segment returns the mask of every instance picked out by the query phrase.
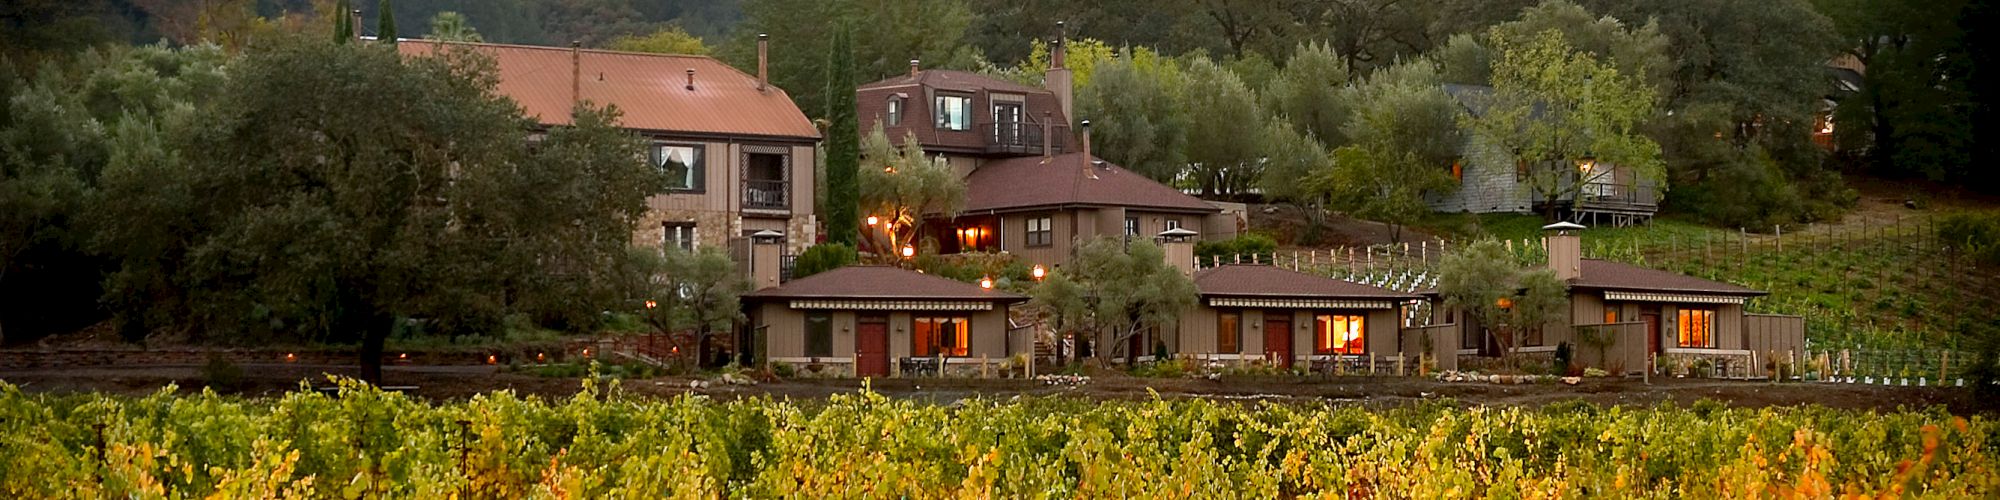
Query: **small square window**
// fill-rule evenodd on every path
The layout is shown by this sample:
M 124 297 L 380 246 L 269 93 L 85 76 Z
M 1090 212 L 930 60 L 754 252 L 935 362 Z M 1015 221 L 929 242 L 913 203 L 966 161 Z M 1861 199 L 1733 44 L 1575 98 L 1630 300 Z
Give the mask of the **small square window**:
M 1124 220 L 1124 227 L 1125 235 L 1130 236 L 1135 236 L 1139 235 L 1139 218 L 1135 217 L 1126 217 Z
M 805 320 L 805 355 L 809 357 L 832 357 L 832 319 L 830 314 L 825 312 L 813 312 L 807 314 Z
M 703 187 L 703 147 L 699 145 L 681 144 L 656 144 L 651 153 L 651 162 L 666 177 L 668 191 L 700 191 Z
M 697 246 L 697 225 L 692 222 L 668 222 L 664 224 L 663 248 L 678 248 L 689 251 L 695 250 Z
M 1051 217 L 1045 216 L 1028 219 L 1025 234 L 1026 246 L 1047 246 L 1053 244 L 1053 229 Z
M 942 130 L 957 131 L 966 131 L 971 130 L 972 107 L 972 98 L 968 96 L 946 95 L 936 95 L 934 114 L 937 128 Z

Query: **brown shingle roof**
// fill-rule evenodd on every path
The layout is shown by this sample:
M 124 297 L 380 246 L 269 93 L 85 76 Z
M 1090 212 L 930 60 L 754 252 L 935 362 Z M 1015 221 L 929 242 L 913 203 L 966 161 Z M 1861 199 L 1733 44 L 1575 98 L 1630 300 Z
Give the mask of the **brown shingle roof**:
M 1026 297 L 1002 291 L 982 289 L 978 286 L 928 274 L 886 266 L 848 266 L 797 279 L 778 287 L 768 288 L 744 295 L 746 299 L 876 299 L 899 300 L 972 300 L 1014 302 L 1026 301 Z
M 866 90 L 902 86 L 924 86 L 937 89 L 973 92 L 984 90 L 1028 94 L 1037 93 L 1048 94 L 1049 90 L 970 72 L 953 70 L 921 70 L 914 76 L 906 74 L 862 85 L 856 90 Z
M 1142 207 L 1161 210 L 1211 213 L 1220 211 L 1214 205 L 1107 162 L 1086 171 L 1085 156 L 1079 152 L 1046 157 L 1038 156 L 1022 157 L 993 161 L 980 166 L 967 176 L 966 213 L 1006 211 L 1074 205 Z
M 1708 280 L 1666 271 L 1645 268 L 1627 264 L 1598 260 L 1585 259 L 1580 261 L 1580 277 L 1571 282 L 1571 286 L 1580 288 L 1643 291 L 1675 292 L 1751 296 L 1765 295 L 1767 292 L 1727 283 Z
M 784 91 L 772 85 L 759 92 L 756 78 L 709 57 L 588 50 L 579 50 L 580 81 L 575 82 L 582 99 L 601 105 L 614 105 L 621 111 L 620 126 L 640 130 L 736 136 L 807 139 L 818 139 L 819 132 Z M 516 101 L 527 115 L 546 125 L 563 125 L 571 123 L 573 71 L 570 48 L 493 44 L 444 43 L 420 40 L 407 40 L 398 43 L 398 51 L 407 56 L 429 55 L 444 47 L 468 47 L 495 59 L 498 69 L 498 93 Z M 687 90 L 687 70 L 695 70 L 694 90 Z
M 1203 296 L 1249 296 L 1397 300 L 1418 298 L 1417 295 L 1397 292 L 1377 287 L 1294 271 L 1269 265 L 1255 264 L 1230 264 L 1202 270 L 1194 275 L 1195 285 Z

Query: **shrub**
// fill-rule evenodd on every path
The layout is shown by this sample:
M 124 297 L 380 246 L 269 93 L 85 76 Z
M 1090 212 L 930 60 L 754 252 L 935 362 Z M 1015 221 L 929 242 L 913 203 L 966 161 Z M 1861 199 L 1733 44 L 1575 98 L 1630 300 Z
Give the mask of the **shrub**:
M 857 259 L 856 251 L 848 245 L 839 243 L 826 243 L 812 246 L 798 256 L 795 262 L 791 279 L 796 279 L 854 264 Z
M 1235 256 L 1244 255 L 1247 262 L 1258 262 L 1269 263 L 1270 256 L 1278 247 L 1276 240 L 1269 236 L 1255 233 L 1250 233 L 1227 240 L 1197 242 L 1195 250 L 1197 259 L 1203 263 L 1215 258 L 1219 258 L 1226 262 L 1234 262 Z
M 241 367 L 222 355 L 211 355 L 200 370 L 200 374 L 208 386 L 213 387 L 234 389 L 243 385 L 245 372 Z
M 2000 263 L 2000 214 L 1956 213 L 1941 218 L 1937 223 L 1938 236 L 1945 244 L 1974 258 L 1985 262 Z

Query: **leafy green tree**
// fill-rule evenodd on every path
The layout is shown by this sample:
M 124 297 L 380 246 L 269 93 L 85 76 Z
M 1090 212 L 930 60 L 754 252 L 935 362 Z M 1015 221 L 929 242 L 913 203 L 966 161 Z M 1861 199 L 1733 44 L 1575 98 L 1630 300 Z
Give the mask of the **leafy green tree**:
M 791 278 L 794 280 L 854 264 L 857 260 L 856 250 L 852 247 L 841 243 L 821 243 L 808 248 L 798 256 L 795 262 Z
M 1340 92 L 1349 82 L 1349 73 L 1339 55 L 1323 43 L 1306 43 L 1297 46 L 1283 68 L 1264 91 L 1263 100 L 1271 115 L 1290 123 L 1295 129 L 1315 139 L 1327 150 L 1339 148 L 1348 142 L 1343 129 L 1351 112 L 1349 102 Z
M 927 157 L 914 135 L 908 136 L 900 148 L 893 146 L 878 123 L 865 142 L 858 175 L 860 212 L 877 219 L 877 225 L 867 228 L 871 237 L 863 239 L 859 248 L 892 259 L 903 246 L 925 246 L 921 239 L 926 221 L 933 218 L 951 219 L 962 210 L 966 202 L 966 182 L 943 159 Z
M 1400 241 L 1401 228 L 1429 213 L 1424 196 L 1455 188 L 1448 166 L 1465 141 L 1459 123 L 1465 117 L 1460 103 L 1443 91 L 1434 63 L 1422 59 L 1376 71 L 1364 84 L 1354 88 L 1345 96 L 1357 106 L 1344 130 L 1354 143 L 1334 151 L 1331 168 L 1318 172 L 1305 182 L 1307 190 L 1331 202 L 1331 207 L 1367 219 L 1390 223 L 1393 239 Z
M 694 252 L 670 246 L 662 254 L 646 249 L 634 249 L 634 253 L 645 259 L 642 268 L 648 269 L 654 286 L 643 295 L 649 306 L 647 318 L 657 329 L 668 332 L 692 332 L 695 344 L 691 347 L 698 364 L 705 366 L 718 365 L 718 354 L 714 340 L 715 333 L 729 331 L 743 318 L 741 296 L 749 291 L 750 286 L 731 258 L 719 248 L 707 247 Z M 743 354 L 749 346 L 737 341 L 737 354 Z
M 351 10 L 347 0 L 337 0 L 333 12 L 334 22 L 333 43 L 343 45 L 354 38 L 356 27 L 352 25 L 351 17 L 347 13 Z
M 1545 206 L 1545 216 L 1554 220 L 1559 200 L 1576 198 L 1587 183 L 1610 174 L 1611 168 L 1580 171 L 1576 162 L 1588 157 L 1626 170 L 1636 177 L 1652 180 L 1659 186 L 1665 179 L 1659 144 L 1638 132 L 1638 125 L 1653 117 L 1657 95 L 1651 88 L 1588 53 L 1575 51 L 1557 30 L 1546 30 L 1521 39 L 1498 27 L 1490 34 L 1499 55 L 1494 64 L 1493 93 L 1483 101 L 1484 112 L 1466 120 L 1478 136 L 1510 154 L 1501 164 L 1515 163 L 1527 166 L 1527 184 Z
M 392 45 L 397 42 L 398 35 L 390 0 L 380 0 L 378 7 L 378 33 L 376 39 Z
M 1120 56 L 1106 63 L 1094 66 L 1087 79 L 1080 78 L 1075 97 L 1075 121 L 1092 120 L 1093 154 L 1157 181 L 1171 183 L 1186 165 L 1185 153 L 1191 119 L 1182 103 L 1187 79 L 1178 64 L 1143 49 L 1125 49 Z
M 1054 272 L 1028 294 L 1056 325 L 1094 334 L 1109 342 L 1109 350 L 1096 350 L 1102 356 L 1135 359 L 1135 353 L 1126 352 L 1130 339 L 1150 329 L 1164 329 L 1173 325 L 1183 311 L 1194 306 L 1198 296 L 1193 281 L 1180 270 L 1167 264 L 1162 249 L 1148 240 L 1126 241 L 1121 237 L 1103 236 L 1082 242 L 1068 265 Z
M 512 103 L 495 97 L 490 64 L 467 52 L 446 52 L 434 57 L 404 58 L 387 46 L 334 45 L 293 39 L 251 51 L 237 64 L 219 98 L 171 135 L 157 154 L 177 161 L 132 162 L 106 174 L 107 197 L 134 202 L 127 210 L 138 220 L 178 221 L 163 227 L 124 227 L 99 242 L 122 266 L 108 288 L 153 293 L 149 306 L 165 308 L 180 329 L 196 325 L 208 333 L 241 341 L 280 338 L 359 342 L 363 378 L 379 382 L 383 341 L 404 318 L 424 318 L 451 332 L 492 332 L 506 314 L 519 313 L 572 328 L 585 328 L 620 297 L 602 285 L 623 265 L 632 225 L 664 182 L 638 158 L 639 140 L 614 126 L 616 113 L 579 108 L 574 126 L 555 128 L 531 152 L 523 134 L 529 124 Z
M 1259 134 L 1260 148 L 1265 154 L 1264 167 L 1260 173 L 1257 185 L 1264 195 L 1272 200 L 1292 202 L 1304 206 L 1317 206 L 1323 200 L 1322 193 L 1316 193 L 1309 189 L 1306 179 L 1330 165 L 1329 152 L 1318 142 L 1294 129 L 1292 125 L 1279 120 L 1269 120 L 1263 124 Z
M 1521 11 L 1519 19 L 1493 26 L 1491 38 L 1510 40 L 1527 40 L 1544 31 L 1558 31 L 1573 51 L 1590 55 L 1599 62 L 1612 66 L 1620 74 L 1652 88 L 1657 94 L 1666 92 L 1671 82 L 1672 67 L 1667 50 L 1670 42 L 1662 33 L 1657 20 L 1634 26 L 1611 16 L 1596 16 L 1583 7 L 1569 0 L 1542 0 L 1539 4 Z
M 1864 152 L 1875 171 L 1889 175 L 1921 176 L 1934 180 L 1962 181 L 1997 178 L 1973 159 L 1972 153 L 1983 147 L 1973 134 L 1973 113 L 1987 105 L 1971 100 L 1978 90 L 1965 83 L 1982 74 L 1973 64 L 1988 50 L 1963 43 L 1981 31 L 1960 29 L 1961 16 L 1982 12 L 1981 2 L 1908 2 L 1884 0 L 1814 0 L 1819 11 L 1832 19 L 1848 55 L 1866 69 L 1860 94 L 1842 102 L 1833 121 L 1844 146 Z M 1999 182 L 1967 183 L 1974 188 L 1992 191 Z
M 854 245 L 860 235 L 860 186 L 859 182 L 860 140 L 854 70 L 854 53 L 848 33 L 835 33 L 828 55 L 831 62 L 824 89 L 827 111 L 826 143 L 824 147 L 826 171 L 826 228 L 829 242 Z
M 606 47 L 612 50 L 666 54 L 707 55 L 711 52 L 702 39 L 689 34 L 678 26 L 669 27 L 646 35 L 623 35 L 611 41 Z
M 1258 141 L 1241 138 L 1243 129 L 1263 122 L 1264 115 L 1257 103 L 1257 96 L 1231 71 L 1205 58 L 1197 57 L 1188 66 L 1188 82 L 1183 101 L 1187 116 L 1200 118 L 1190 120 L 1184 155 L 1189 163 L 1188 170 L 1192 183 L 1208 195 L 1235 195 L 1254 185 L 1263 166 L 1264 152 L 1260 151 Z
M 1445 44 L 1427 55 L 1439 66 L 1441 76 L 1444 82 L 1471 85 L 1489 85 L 1492 73 L 1492 52 L 1484 46 L 1475 34 L 1463 33 L 1452 35 Z
M 1477 319 L 1498 346 L 1503 357 L 1508 357 L 1528 330 L 1541 328 L 1560 319 L 1568 307 L 1567 286 L 1548 269 L 1522 269 L 1497 240 L 1484 240 L 1464 247 L 1444 257 L 1439 263 L 1437 291 L 1445 300 L 1445 306 L 1461 311 L 1469 318 Z
M 454 11 L 442 11 L 432 17 L 429 24 L 430 28 L 427 38 L 432 40 L 452 42 L 469 42 L 474 43 L 483 42 L 484 38 L 469 22 L 464 15 Z

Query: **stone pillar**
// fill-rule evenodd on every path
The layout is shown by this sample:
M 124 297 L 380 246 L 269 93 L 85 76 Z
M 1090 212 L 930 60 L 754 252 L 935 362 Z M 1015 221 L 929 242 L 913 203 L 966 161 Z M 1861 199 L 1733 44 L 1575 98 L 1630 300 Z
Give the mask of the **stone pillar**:
M 1195 263 L 1195 254 L 1194 250 L 1196 238 L 1199 233 L 1183 228 L 1177 228 L 1158 233 L 1157 239 L 1162 247 L 1167 264 L 1187 275 L 1192 275 Z

